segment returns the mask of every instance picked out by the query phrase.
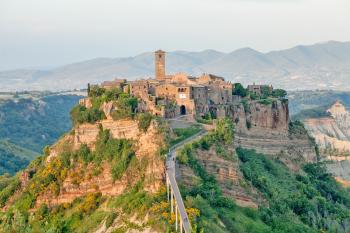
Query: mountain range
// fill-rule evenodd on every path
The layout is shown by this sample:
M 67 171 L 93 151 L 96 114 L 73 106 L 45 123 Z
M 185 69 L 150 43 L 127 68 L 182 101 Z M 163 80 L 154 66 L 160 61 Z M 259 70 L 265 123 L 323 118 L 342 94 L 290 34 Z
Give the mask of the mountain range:
M 210 73 L 220 75 L 233 82 L 240 82 L 244 84 L 257 83 L 272 84 L 276 87 L 292 90 L 310 90 L 321 89 L 350 90 L 350 42 L 342 42 L 330 41 L 307 46 L 297 46 L 289 49 L 264 53 L 248 48 L 239 49 L 230 53 L 225 53 L 212 50 L 206 50 L 199 52 L 177 51 L 167 53 L 166 68 L 168 73 L 185 72 L 191 75 L 199 75 L 203 73 Z M 0 72 L 0 83 L 1 89 L 6 91 L 27 90 L 50 90 L 55 91 L 86 87 L 87 83 L 95 83 L 116 78 L 126 78 L 131 79 L 152 77 L 154 72 L 154 56 L 152 52 L 148 52 L 133 57 L 115 58 L 98 58 L 67 65 L 48 70 L 28 69 L 20 69 Z

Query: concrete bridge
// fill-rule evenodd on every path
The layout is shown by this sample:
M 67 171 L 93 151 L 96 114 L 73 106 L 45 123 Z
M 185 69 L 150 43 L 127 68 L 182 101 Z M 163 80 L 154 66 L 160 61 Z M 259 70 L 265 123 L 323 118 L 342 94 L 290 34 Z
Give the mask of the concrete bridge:
M 176 150 L 183 146 L 184 144 L 189 142 L 205 134 L 207 132 L 203 130 L 198 133 L 171 147 L 167 156 L 166 167 L 166 181 L 168 200 L 171 206 L 171 214 L 174 213 L 175 215 L 175 225 L 176 231 L 188 233 L 192 232 L 191 231 L 191 227 L 190 223 L 184 204 L 181 194 L 176 181 L 176 174 L 175 170 L 176 166 Z

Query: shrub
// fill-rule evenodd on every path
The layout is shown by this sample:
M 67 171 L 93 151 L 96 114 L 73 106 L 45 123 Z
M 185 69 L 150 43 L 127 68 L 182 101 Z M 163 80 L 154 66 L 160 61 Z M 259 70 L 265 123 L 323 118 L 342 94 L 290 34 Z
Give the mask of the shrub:
M 241 83 L 234 83 L 233 86 L 232 94 L 235 95 L 241 96 L 242 97 L 246 97 L 247 95 L 247 89 L 244 88 Z
M 148 113 L 139 113 L 137 116 L 138 121 L 138 125 L 139 129 L 140 129 L 144 132 L 146 132 L 148 129 L 150 125 L 153 118 L 152 114 Z

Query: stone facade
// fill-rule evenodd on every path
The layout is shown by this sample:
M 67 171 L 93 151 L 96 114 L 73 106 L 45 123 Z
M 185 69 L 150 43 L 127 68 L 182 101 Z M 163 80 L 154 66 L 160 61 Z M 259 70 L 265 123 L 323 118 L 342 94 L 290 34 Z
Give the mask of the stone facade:
M 232 83 L 224 81 L 224 78 L 209 74 L 204 74 L 199 77 L 193 77 L 183 73 L 179 73 L 172 75 L 166 75 L 165 70 L 165 52 L 160 50 L 155 52 L 155 79 L 140 80 L 128 82 L 130 93 L 140 99 L 142 103 L 139 110 L 144 111 L 149 111 L 156 115 L 159 115 L 165 117 L 172 117 L 180 115 L 188 115 L 198 116 L 205 115 L 212 108 L 216 108 L 220 105 L 228 105 L 232 103 Z

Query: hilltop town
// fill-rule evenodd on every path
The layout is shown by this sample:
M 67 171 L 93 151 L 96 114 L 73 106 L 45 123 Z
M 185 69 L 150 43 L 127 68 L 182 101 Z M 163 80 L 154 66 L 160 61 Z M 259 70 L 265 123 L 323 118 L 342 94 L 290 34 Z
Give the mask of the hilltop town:
M 136 97 L 140 100 L 138 111 L 143 112 L 151 112 L 152 114 L 166 118 L 171 118 L 183 115 L 190 115 L 193 117 L 203 117 L 209 113 L 216 117 L 221 118 L 226 116 L 226 110 L 235 103 L 236 104 L 241 101 L 241 95 L 233 95 L 234 91 L 234 86 L 223 78 L 212 74 L 204 74 L 199 77 L 195 77 L 182 73 L 171 75 L 166 74 L 166 53 L 161 50 L 155 52 L 155 78 L 144 79 L 133 81 L 128 81 L 125 79 L 116 79 L 112 81 L 105 81 L 99 86 L 107 90 L 115 89 L 119 89 Z M 248 92 L 252 93 L 256 96 L 261 96 L 265 89 L 265 98 L 273 93 L 273 87 L 265 85 L 257 85 L 248 85 Z M 91 101 L 88 97 L 87 99 L 80 100 L 80 104 L 88 108 L 92 106 Z
M 286 91 L 274 88 L 270 85 L 250 85 L 245 88 L 239 83 L 229 83 L 223 78 L 210 73 L 195 77 L 182 73 L 171 75 L 166 74 L 166 53 L 160 50 L 155 52 L 155 77 L 132 81 L 124 79 L 103 82 L 99 85 L 88 85 L 86 97 L 70 110 L 73 128 L 52 145 L 45 147 L 43 155 L 33 160 L 27 168 L 13 176 L 0 176 L 0 232 L 18 232 L 24 230 L 30 232 L 137 232 L 142 233 L 189 232 L 315 232 L 324 229 L 338 229 L 344 233 L 349 229 L 347 223 L 350 212 L 350 200 L 343 190 L 318 162 L 320 154 L 314 140 L 307 132 L 301 123 L 290 121 Z

